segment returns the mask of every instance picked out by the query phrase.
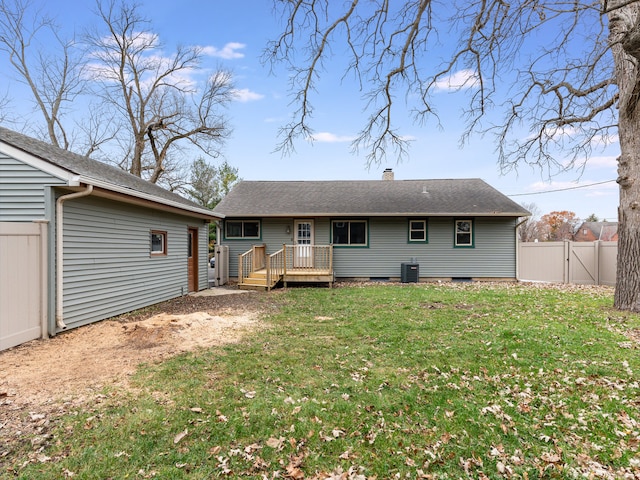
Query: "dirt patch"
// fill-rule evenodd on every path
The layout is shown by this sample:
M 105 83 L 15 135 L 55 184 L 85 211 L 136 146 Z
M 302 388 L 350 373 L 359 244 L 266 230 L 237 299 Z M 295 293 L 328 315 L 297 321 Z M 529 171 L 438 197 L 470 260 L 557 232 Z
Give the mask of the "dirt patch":
M 237 342 L 252 331 L 261 328 L 260 313 L 276 307 L 274 301 L 279 296 L 252 293 L 207 297 L 183 297 L 166 302 L 113 319 L 99 322 L 63 333 L 51 339 L 33 341 L 0 353 L 0 445 L 7 439 L 7 445 L 25 434 L 40 434 L 47 429 L 48 422 L 56 416 L 84 404 L 100 402 L 104 386 L 114 385 L 126 388 L 128 379 L 141 363 L 156 363 L 180 353 L 197 349 Z M 0 447 L 0 459 L 5 451 Z

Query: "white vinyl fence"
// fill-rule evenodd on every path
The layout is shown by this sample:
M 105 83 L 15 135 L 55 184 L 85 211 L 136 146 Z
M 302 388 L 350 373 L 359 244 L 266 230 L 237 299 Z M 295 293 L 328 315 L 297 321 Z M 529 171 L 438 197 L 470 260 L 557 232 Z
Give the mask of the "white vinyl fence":
M 225 245 L 215 245 L 215 274 L 214 279 L 213 286 L 222 286 L 228 283 L 229 277 L 229 247 Z
M 518 279 L 524 281 L 537 281 L 555 283 L 564 283 L 615 286 L 617 251 L 617 242 L 606 242 L 602 241 L 588 242 L 579 242 L 563 241 L 561 242 L 522 242 L 518 244 L 519 266 Z
M 19 222 L 0 222 L 0 351 L 37 338 L 47 338 L 47 227 L 46 222 L 23 223 Z

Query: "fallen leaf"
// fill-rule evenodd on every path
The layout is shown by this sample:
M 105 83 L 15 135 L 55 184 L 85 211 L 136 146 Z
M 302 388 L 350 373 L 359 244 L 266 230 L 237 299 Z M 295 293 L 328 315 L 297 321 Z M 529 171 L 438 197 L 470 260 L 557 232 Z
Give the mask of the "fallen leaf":
M 174 437 L 173 442 L 174 444 L 178 444 L 188 433 L 188 431 L 186 428 L 185 430 L 179 433 Z
M 282 449 L 285 441 L 285 437 L 276 438 L 272 437 L 267 440 L 266 444 L 267 446 L 275 449 L 280 450 Z
M 561 462 L 561 456 L 556 453 L 552 453 L 546 452 L 541 455 L 541 459 L 546 462 L 549 463 L 557 463 Z

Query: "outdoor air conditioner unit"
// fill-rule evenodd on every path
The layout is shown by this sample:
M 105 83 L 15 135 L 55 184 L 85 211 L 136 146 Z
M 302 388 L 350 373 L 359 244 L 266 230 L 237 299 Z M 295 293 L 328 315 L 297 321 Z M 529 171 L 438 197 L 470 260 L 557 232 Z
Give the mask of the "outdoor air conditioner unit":
M 416 263 L 401 263 L 401 283 L 417 283 L 419 280 L 419 265 Z

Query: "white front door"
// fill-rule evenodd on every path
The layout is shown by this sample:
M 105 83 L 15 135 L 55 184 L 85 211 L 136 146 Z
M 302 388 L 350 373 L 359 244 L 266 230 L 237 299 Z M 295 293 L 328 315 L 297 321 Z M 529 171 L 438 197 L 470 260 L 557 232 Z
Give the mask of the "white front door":
M 294 268 L 313 268 L 313 254 L 314 234 L 314 226 L 312 220 L 294 220 Z

